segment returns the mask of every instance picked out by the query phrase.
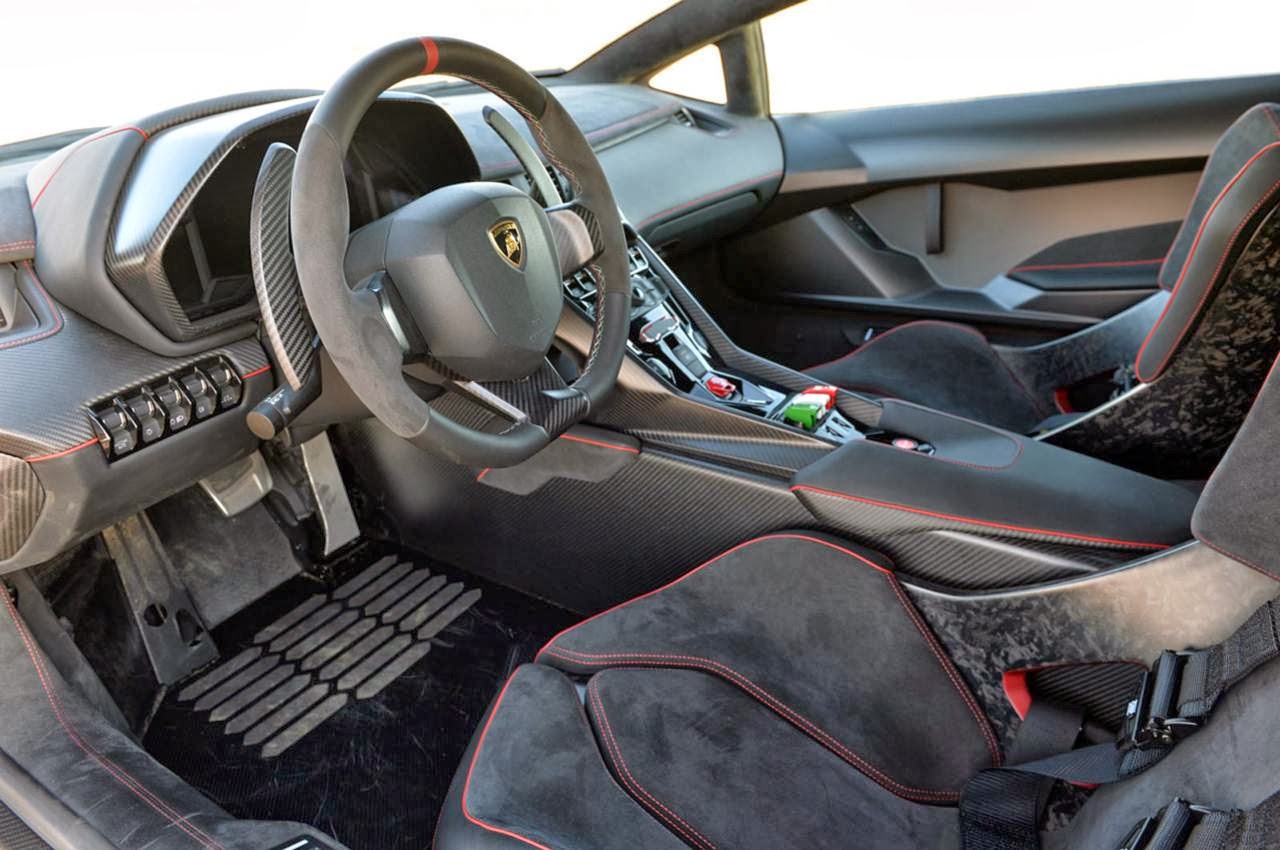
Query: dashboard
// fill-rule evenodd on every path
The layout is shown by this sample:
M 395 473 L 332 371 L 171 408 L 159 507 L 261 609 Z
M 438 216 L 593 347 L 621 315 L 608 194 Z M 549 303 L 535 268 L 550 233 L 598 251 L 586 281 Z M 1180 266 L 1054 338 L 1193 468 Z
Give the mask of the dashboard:
M 274 143 L 295 147 L 318 94 L 293 91 L 241 95 L 194 104 L 89 136 L 32 165 L 8 166 L 0 176 L 25 181 L 25 192 L 2 191 L 0 223 L 24 218 L 36 238 L 15 254 L 0 256 L 0 273 L 11 275 L 20 335 L 0 326 L 0 470 L 16 483 L 13 498 L 22 508 L 0 519 L 0 573 L 44 560 L 89 534 L 249 455 L 258 446 L 242 415 L 277 385 L 259 332 L 248 239 L 253 190 L 265 152 Z M 626 219 L 639 234 L 658 246 L 708 239 L 744 226 L 770 201 L 782 180 L 783 151 L 771 120 L 737 115 L 635 85 L 563 84 L 547 81 L 595 148 Z M 438 187 L 478 178 L 528 187 L 518 162 L 482 117 L 485 106 L 498 108 L 531 140 L 525 123 L 494 96 L 465 87 L 438 92 L 395 91 L 384 94 L 362 119 L 345 164 L 351 227 L 359 227 Z M 162 421 L 169 396 L 188 398 L 193 406 L 181 427 Z M 149 444 L 146 429 L 112 437 L 110 426 L 149 418 L 160 437 Z M 202 419 L 192 385 L 209 396 Z M 663 356 L 681 384 L 681 363 Z

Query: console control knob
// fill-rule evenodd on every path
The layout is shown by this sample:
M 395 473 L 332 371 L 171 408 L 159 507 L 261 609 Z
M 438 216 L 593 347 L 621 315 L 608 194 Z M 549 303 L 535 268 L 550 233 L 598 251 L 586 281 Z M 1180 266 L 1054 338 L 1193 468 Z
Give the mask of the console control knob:
M 674 384 L 675 378 L 673 371 L 664 361 L 657 357 L 647 357 L 645 360 L 646 365 L 656 374 L 668 382 Z
M 724 377 L 713 373 L 708 375 L 705 379 L 704 385 L 709 392 L 714 396 L 722 400 L 730 398 L 737 393 L 738 389 L 735 383 Z
M 201 372 L 197 370 L 184 375 L 180 380 L 181 385 L 192 401 L 194 418 L 199 421 L 212 415 L 217 410 L 217 391 Z
M 131 452 L 138 447 L 138 426 L 122 403 L 118 401 L 116 406 L 97 412 L 94 418 L 95 427 L 110 456 L 115 459 Z
M 646 298 L 646 294 L 643 288 L 633 281 L 630 287 L 630 292 L 631 302 L 633 306 L 639 306 L 645 303 Z
M 242 393 L 242 383 L 239 377 L 229 365 L 221 361 L 204 370 L 217 391 L 218 406 L 223 409 L 234 407 L 239 404 Z
M 165 412 L 168 427 L 170 431 L 178 431 L 190 424 L 192 416 L 192 403 L 182 388 L 176 380 L 171 379 L 155 390 L 156 399 Z
M 144 444 L 152 443 L 164 435 L 166 418 L 163 410 L 149 394 L 142 392 L 128 399 L 126 404 L 133 418 L 137 423 L 140 441 Z

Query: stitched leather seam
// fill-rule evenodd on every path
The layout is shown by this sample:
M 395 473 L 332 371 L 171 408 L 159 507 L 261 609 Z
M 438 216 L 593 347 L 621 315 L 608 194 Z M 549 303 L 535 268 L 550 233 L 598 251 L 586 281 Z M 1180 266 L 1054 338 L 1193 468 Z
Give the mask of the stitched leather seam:
M 0 244 L 0 251 L 14 248 L 30 246 L 34 246 L 35 244 L 34 240 L 19 240 Z
M 1153 380 L 1163 372 L 1191 326 L 1198 318 L 1199 311 L 1214 289 L 1214 283 L 1241 230 L 1251 217 L 1280 185 L 1280 180 L 1266 191 L 1250 213 L 1243 217 L 1232 236 L 1227 242 L 1214 274 L 1209 278 L 1198 302 L 1157 367 L 1154 374 L 1149 377 L 1143 376 L 1141 366 L 1144 353 L 1175 303 L 1177 295 L 1186 279 L 1193 259 L 1212 216 L 1228 193 L 1260 158 L 1269 151 L 1280 148 L 1280 142 L 1275 142 L 1262 148 L 1238 171 L 1217 196 L 1202 219 L 1194 239 L 1183 262 L 1179 276 L 1160 315 L 1146 336 L 1135 359 L 1135 373 L 1139 379 L 1145 382 Z
M 589 698 L 601 723 L 601 732 L 606 745 L 606 752 L 617 768 L 619 778 L 637 800 L 688 842 L 706 850 L 716 850 L 716 845 L 641 785 L 631 772 L 622 755 L 621 750 L 606 714 L 598 688 L 594 681 L 588 685 Z
M 31 206 L 33 210 L 46 190 L 69 159 L 77 152 L 92 142 L 124 132 L 136 132 L 141 135 L 144 141 L 149 138 L 148 134 L 142 129 L 132 126 L 126 126 L 108 130 L 81 140 L 71 147 L 55 166 L 31 201 Z
M 865 352 L 868 348 L 899 331 L 913 326 L 926 325 L 940 325 L 952 329 L 958 329 L 979 339 L 991 352 L 1014 383 L 1039 414 L 1044 412 L 1040 404 L 1021 380 L 995 350 L 985 336 L 975 329 L 959 323 L 930 319 L 922 319 L 901 324 L 875 336 L 852 351 L 840 357 L 806 367 L 805 372 L 847 361 Z
M 1113 268 L 1157 264 L 1164 262 L 1162 258 L 1109 261 L 1102 261 L 1075 263 L 1057 263 L 1020 265 L 1009 270 L 1010 275 L 1019 272 L 1069 270 L 1092 268 Z
M 126 771 L 104 756 L 79 736 L 73 724 L 64 716 L 60 698 L 56 695 L 34 645 L 7 592 L 0 590 L 6 609 L 29 656 L 55 718 L 73 744 L 151 808 L 203 847 L 225 850 L 218 842 L 186 818 L 178 814 Z
M 967 687 L 963 683 L 957 671 L 938 643 L 935 637 L 909 599 L 894 575 L 885 576 L 902 606 L 965 704 L 973 716 L 984 738 L 992 758 L 993 765 L 998 766 L 1003 762 L 999 746 L 984 713 L 978 705 Z
M 0 351 L 15 348 L 51 337 L 61 331 L 64 325 L 63 315 L 59 307 L 52 299 L 39 281 L 29 260 L 24 260 L 21 265 L 35 286 L 42 299 L 54 316 L 54 324 L 49 328 L 36 334 L 21 337 L 5 343 L 0 343 Z
M 1280 581 L 1280 576 L 1268 569 L 1250 560 L 1236 554 L 1207 540 L 1203 535 L 1196 538 L 1202 543 L 1222 555 L 1238 562 L 1276 581 Z
M 652 214 L 643 219 L 635 226 L 638 230 L 657 220 L 696 205 L 722 198 L 738 190 L 753 186 L 775 178 L 782 174 L 782 170 L 776 170 L 724 187 Z
M 1074 541 L 1080 541 L 1122 548 L 1164 550 L 1169 548 L 1168 544 L 1124 540 L 1002 523 L 949 514 L 888 502 L 876 500 L 836 491 L 800 484 L 789 487 L 792 492 L 805 491 L 820 495 L 848 500 L 948 521 L 970 524 L 989 528 L 1063 538 Z
M 544 652 L 568 662 L 590 667 L 633 666 L 689 668 L 700 669 L 718 676 L 734 684 L 754 698 L 763 703 L 839 756 L 848 763 L 894 793 L 907 798 L 929 801 L 949 801 L 958 799 L 959 793 L 916 788 L 894 780 L 834 737 L 782 702 L 751 680 L 719 661 L 699 656 L 652 653 L 588 653 L 556 648 Z

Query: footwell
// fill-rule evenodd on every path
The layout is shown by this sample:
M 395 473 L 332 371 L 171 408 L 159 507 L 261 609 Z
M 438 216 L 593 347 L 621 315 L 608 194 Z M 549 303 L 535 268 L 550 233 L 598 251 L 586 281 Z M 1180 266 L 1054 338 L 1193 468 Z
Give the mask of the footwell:
M 173 688 L 159 708 L 144 743 L 159 760 L 238 817 L 296 820 L 328 832 L 354 849 L 428 847 L 435 819 L 455 768 L 488 703 L 512 669 L 529 659 L 542 642 L 575 619 L 570 613 L 499 587 L 457 575 L 408 554 L 372 552 L 362 560 L 368 564 L 326 587 L 302 578 L 290 581 L 214 631 L 225 660 Z

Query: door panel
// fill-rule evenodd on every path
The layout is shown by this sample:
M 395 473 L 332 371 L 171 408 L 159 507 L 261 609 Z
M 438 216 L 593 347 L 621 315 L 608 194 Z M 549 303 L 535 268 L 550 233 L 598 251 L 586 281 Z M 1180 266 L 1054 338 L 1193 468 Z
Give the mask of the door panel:
M 1155 273 L 1197 188 L 1200 170 L 1218 137 L 1233 120 L 1256 102 L 1280 99 L 1280 75 L 1004 97 L 942 104 L 776 117 L 787 166 L 779 192 L 752 232 L 724 243 L 706 296 L 720 308 L 724 323 L 745 342 L 794 366 L 841 355 L 874 332 L 912 318 L 941 318 L 973 324 L 998 342 L 1032 343 L 1090 326 L 1147 297 L 1156 289 Z

